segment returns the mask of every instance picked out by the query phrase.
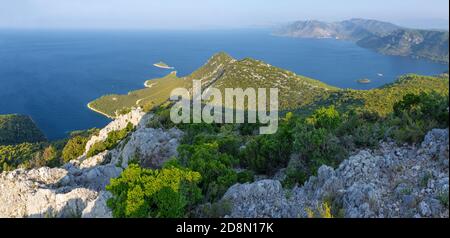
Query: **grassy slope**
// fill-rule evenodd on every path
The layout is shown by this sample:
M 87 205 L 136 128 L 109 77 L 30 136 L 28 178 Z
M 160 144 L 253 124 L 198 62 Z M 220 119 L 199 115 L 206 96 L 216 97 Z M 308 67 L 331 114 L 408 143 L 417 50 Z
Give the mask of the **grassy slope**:
M 433 31 L 419 30 L 403 29 L 394 32 L 387 36 L 383 37 L 373 36 L 365 38 L 358 42 L 360 46 L 373 49 L 383 54 L 405 56 L 411 56 L 411 57 L 428 59 L 448 64 L 449 60 L 448 49 L 449 51 L 449 33 L 444 31 Z

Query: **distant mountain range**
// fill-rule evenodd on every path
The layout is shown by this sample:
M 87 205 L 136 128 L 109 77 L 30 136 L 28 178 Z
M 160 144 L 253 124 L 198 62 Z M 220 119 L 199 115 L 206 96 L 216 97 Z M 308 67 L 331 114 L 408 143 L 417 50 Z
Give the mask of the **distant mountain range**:
M 445 63 L 449 63 L 449 32 L 437 30 L 419 30 L 406 28 L 395 25 L 391 23 L 374 20 L 358 19 L 345 20 L 347 21 L 329 23 L 318 21 L 298 21 L 281 27 L 275 30 L 274 35 L 303 38 L 333 38 L 353 41 L 362 47 L 372 49 L 387 55 L 406 56 L 416 58 L 422 58 Z

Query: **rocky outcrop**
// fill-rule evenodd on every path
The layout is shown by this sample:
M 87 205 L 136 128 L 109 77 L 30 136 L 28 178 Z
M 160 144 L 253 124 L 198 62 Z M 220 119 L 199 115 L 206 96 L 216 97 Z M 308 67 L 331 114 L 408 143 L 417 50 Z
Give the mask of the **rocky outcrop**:
M 316 177 L 312 177 L 304 186 L 295 188 L 291 190 L 283 190 L 280 181 L 274 180 L 264 180 L 249 184 L 239 184 L 230 188 L 222 199 L 232 203 L 232 211 L 229 217 L 308 217 L 308 211 L 319 211 L 325 202 L 329 205 L 335 216 L 343 216 L 353 218 L 415 217 L 449 217 L 448 207 L 449 175 L 448 165 L 449 161 L 449 135 L 448 130 L 432 130 L 425 138 L 424 142 L 419 147 L 409 146 L 398 147 L 395 143 L 384 143 L 377 151 L 362 151 L 346 160 L 336 169 L 325 166 L 320 168 Z
M 112 177 L 116 179 L 127 165 L 129 161 L 138 158 L 141 164 L 148 164 L 154 167 L 161 166 L 164 161 L 176 155 L 176 150 L 182 132 L 176 129 L 167 130 L 147 128 L 146 125 L 151 115 L 145 115 L 141 110 L 137 109 L 126 115 L 120 117 L 101 130 L 99 134 L 91 139 L 89 145 L 106 139 L 108 133 L 115 130 L 124 129 L 129 122 L 136 126 L 136 130 L 113 150 L 104 152 L 90 158 L 83 156 L 66 164 L 61 168 L 43 168 L 28 170 L 17 170 L 0 174 L 0 217 L 84 217 L 88 218 L 99 217 L 112 217 L 112 213 L 105 203 L 112 195 L 104 189 Z M 86 149 L 91 148 L 87 145 Z
M 86 154 L 93 145 L 98 142 L 104 141 L 108 137 L 108 133 L 124 129 L 129 123 L 133 124 L 135 126 L 141 127 L 145 126 L 145 122 L 147 121 L 145 117 L 151 117 L 151 114 L 147 115 L 139 108 L 133 109 L 130 113 L 120 116 L 105 127 L 99 131 L 98 135 L 92 136 L 90 140 L 87 142 L 85 152 Z

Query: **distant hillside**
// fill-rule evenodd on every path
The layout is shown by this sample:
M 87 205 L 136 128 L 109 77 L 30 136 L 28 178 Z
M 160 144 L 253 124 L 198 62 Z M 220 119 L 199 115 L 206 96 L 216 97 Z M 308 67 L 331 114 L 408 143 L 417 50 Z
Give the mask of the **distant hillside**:
M 427 30 L 417 30 L 400 27 L 390 23 L 373 20 L 356 19 L 339 22 L 329 23 L 317 21 L 299 21 L 277 29 L 274 33 L 274 35 L 303 38 L 333 38 L 353 41 L 363 47 L 375 50 L 383 54 L 401 56 L 407 56 L 415 58 L 422 58 L 447 63 L 449 62 L 449 35 L 448 31 Z
M 32 143 L 45 141 L 46 139 L 44 135 L 35 124 L 29 116 L 19 115 L 0 115 L 0 145 L 9 145 L 18 144 L 26 142 Z
M 432 77 L 413 75 L 407 75 L 402 77 L 396 82 L 381 88 L 370 90 L 349 90 L 333 87 L 319 81 L 298 75 L 294 73 L 268 64 L 264 62 L 249 58 L 237 60 L 224 53 L 219 53 L 210 58 L 206 64 L 188 76 L 180 78 L 173 73 L 161 79 L 150 80 L 145 83 L 147 88 L 131 92 L 125 95 L 107 95 L 89 103 L 91 109 L 113 117 L 128 111 L 133 107 L 141 107 L 148 111 L 165 102 L 169 99 L 170 93 L 173 89 L 181 86 L 191 89 L 193 79 L 202 80 L 203 90 L 210 86 L 220 89 L 223 93 L 225 88 L 279 88 L 279 110 L 286 111 L 294 110 L 308 112 L 324 105 L 335 105 L 343 110 L 363 108 L 381 115 L 386 115 L 392 111 L 393 104 L 402 99 L 405 94 L 436 91 L 441 94 L 448 95 L 448 74 L 437 77 Z
M 358 19 L 349 20 L 340 22 L 329 23 L 318 21 L 298 21 L 280 28 L 275 31 L 275 34 L 285 36 L 304 38 L 336 38 L 357 41 L 369 36 L 377 35 L 380 36 L 386 36 L 397 30 L 402 28 L 390 23 L 372 20 Z

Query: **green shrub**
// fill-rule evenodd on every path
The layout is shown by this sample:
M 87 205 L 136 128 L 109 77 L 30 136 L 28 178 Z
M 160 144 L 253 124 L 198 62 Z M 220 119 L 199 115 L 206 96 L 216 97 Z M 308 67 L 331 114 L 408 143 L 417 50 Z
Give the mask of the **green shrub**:
M 341 138 L 344 145 L 349 151 L 354 150 L 358 148 L 376 148 L 381 140 L 385 139 L 388 127 L 378 115 L 374 113 L 366 112 L 357 112 L 351 111 L 343 116 L 343 120 L 341 124 L 337 129 L 336 134 L 337 137 Z
M 219 137 L 217 140 L 218 148 L 220 153 L 227 154 L 231 156 L 237 157 L 239 155 L 240 149 L 241 141 L 237 136 L 233 136 L 229 135 L 227 136 Z
M 127 218 L 144 218 L 148 217 L 161 218 L 172 218 L 185 217 L 194 204 L 198 202 L 200 198 L 200 190 L 197 185 L 201 178 L 200 173 L 178 168 L 165 168 L 161 170 L 151 170 L 141 168 L 133 163 L 130 167 L 123 171 L 119 178 L 111 179 L 110 185 L 105 188 L 113 194 L 112 198 L 108 200 L 107 205 L 112 209 L 114 217 Z
M 121 108 L 123 109 L 119 109 L 117 112 L 117 115 L 125 115 L 131 112 L 131 108 Z
M 392 120 L 393 124 L 393 129 L 390 134 L 391 137 L 400 144 L 403 143 L 417 143 L 421 142 L 428 131 L 439 126 L 434 120 L 427 121 L 423 120 L 416 120 L 412 119 L 408 114 L 403 114 L 402 119 L 396 120 Z
M 276 155 L 277 146 L 275 141 L 270 139 L 270 136 L 261 136 L 251 140 L 246 144 L 245 148 L 241 154 L 241 163 L 243 166 L 252 170 L 259 174 L 274 174 L 278 168 L 282 167 L 283 163 L 279 160 L 282 159 Z
M 204 195 L 204 200 L 208 202 L 217 200 L 224 194 L 229 187 L 237 182 L 237 174 L 233 168 L 238 162 L 234 157 L 227 154 L 220 153 L 218 144 L 216 142 L 197 145 L 182 145 L 178 148 L 179 154 L 178 163 L 183 166 L 193 171 L 199 172 L 202 176 L 202 180 L 200 184 Z
M 215 124 L 200 123 L 198 124 L 183 124 L 179 126 L 185 133 L 185 134 L 181 142 L 184 144 L 190 144 L 190 145 L 194 144 L 199 143 L 198 141 L 201 136 L 210 136 L 220 132 L 219 130 L 220 128 L 219 126 Z

